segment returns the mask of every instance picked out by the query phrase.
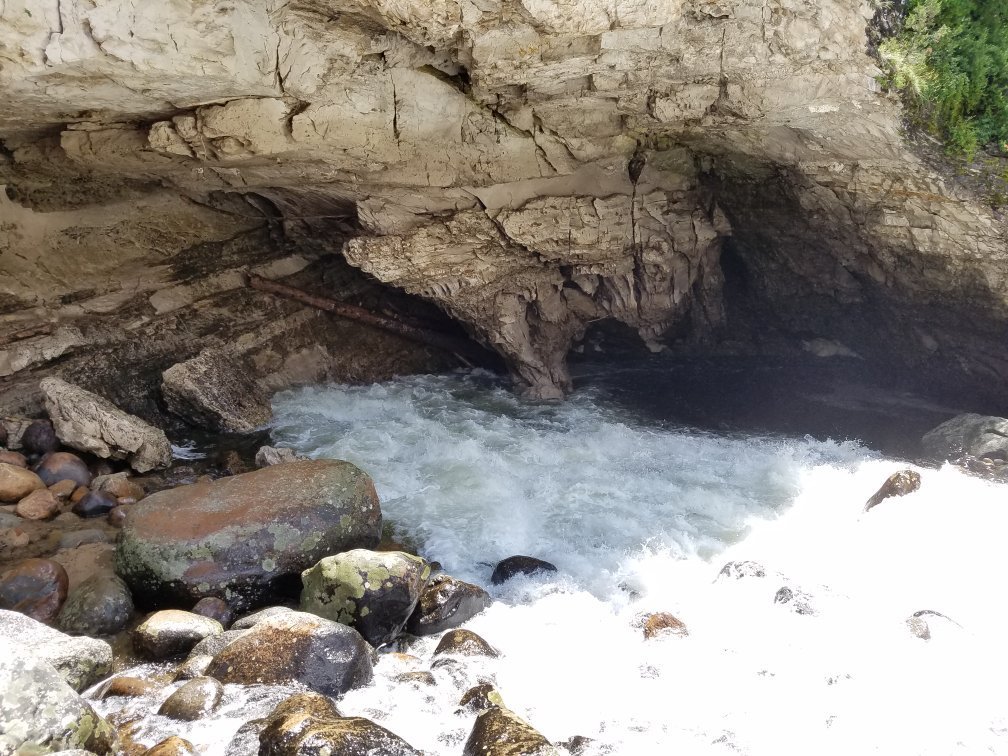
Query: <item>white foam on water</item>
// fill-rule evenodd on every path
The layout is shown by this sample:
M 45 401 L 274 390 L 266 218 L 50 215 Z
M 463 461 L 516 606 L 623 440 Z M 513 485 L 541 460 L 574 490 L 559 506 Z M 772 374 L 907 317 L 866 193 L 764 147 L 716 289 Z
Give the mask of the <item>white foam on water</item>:
M 466 625 L 502 651 L 499 660 L 468 660 L 456 670 L 435 667 L 436 687 L 394 682 L 403 669 L 428 668 L 437 637 L 425 638 L 409 650 L 419 662 L 383 656 L 372 684 L 345 696 L 339 705 L 345 714 L 368 716 L 430 754 L 460 754 L 475 715 L 456 712 L 460 692 L 482 679 L 492 679 L 508 705 L 554 742 L 579 734 L 596 739 L 589 753 L 643 754 L 969 754 L 1008 752 L 1008 664 L 1005 660 L 1002 539 L 1008 530 L 1008 488 L 965 476 L 953 468 L 921 469 L 922 489 L 863 513 L 864 504 L 890 473 L 907 466 L 848 442 L 723 436 L 658 426 L 622 415 L 584 393 L 556 406 L 524 403 L 477 375 L 402 380 L 372 387 L 322 387 L 284 393 L 274 399 L 277 441 L 311 455 L 350 459 L 374 476 L 386 518 L 450 573 L 488 587 L 495 603 Z M 557 564 L 558 572 L 489 585 L 490 565 L 512 553 L 538 556 Z M 654 611 L 669 611 L 686 623 L 690 635 L 644 640 L 639 617 Z M 766 577 L 719 577 L 721 566 L 732 560 L 757 560 Z M 922 609 L 940 612 L 951 620 L 925 615 L 933 638 L 927 642 L 911 635 L 905 620 Z M 788 603 L 774 603 L 784 585 L 799 596 Z M 791 607 L 804 600 L 816 613 L 799 615 Z M 221 753 L 230 733 L 206 752 Z

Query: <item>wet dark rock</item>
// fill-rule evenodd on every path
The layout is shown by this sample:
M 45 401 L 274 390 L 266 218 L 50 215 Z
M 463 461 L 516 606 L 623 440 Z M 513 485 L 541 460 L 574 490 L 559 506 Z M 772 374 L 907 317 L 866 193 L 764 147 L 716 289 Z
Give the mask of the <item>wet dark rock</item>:
M 0 609 L 12 610 L 26 615 L 40 622 L 49 623 L 55 619 L 67 596 L 70 579 L 62 565 L 52 560 L 32 558 L 23 561 L 0 574 Z
M 257 719 L 246 722 L 238 729 L 226 747 L 225 753 L 229 756 L 259 756 L 260 750 L 260 735 L 266 724 L 266 719 Z
M 442 638 L 435 649 L 433 657 L 445 655 L 499 657 L 499 652 L 480 636 L 468 629 L 455 629 L 448 631 Z
M 775 595 L 773 603 L 785 605 L 793 611 L 801 615 L 815 615 L 816 612 L 812 603 L 812 597 L 800 590 L 785 586 L 779 589 Z
M 223 634 L 222 624 L 216 620 L 190 612 L 179 610 L 162 610 L 151 615 L 133 631 L 132 638 L 133 645 L 137 652 L 150 659 L 157 660 L 188 653 L 201 641 L 210 636 Z
M 111 648 L 108 643 L 94 638 L 69 636 L 20 613 L 0 610 L 0 640 L 15 644 L 24 644 L 31 656 L 51 664 L 66 683 L 75 690 L 83 690 L 97 682 L 110 672 L 113 660 Z
M 422 754 L 397 735 L 367 719 L 356 717 L 341 717 L 334 704 L 321 697 L 313 697 L 309 694 L 301 694 L 282 701 L 266 719 L 266 724 L 260 735 L 260 754 L 271 756 L 316 756 L 344 754 L 351 756 L 355 754 L 386 754 L 390 756 L 422 756 Z
M 72 509 L 73 513 L 85 518 L 104 516 L 110 511 L 118 505 L 117 499 L 112 495 L 106 492 L 91 490 L 73 505 Z
M 301 609 L 354 627 L 371 644 L 377 646 L 392 640 L 399 634 L 411 616 L 430 573 L 429 565 L 422 558 L 403 552 L 379 552 L 362 549 L 356 549 L 322 559 L 302 574 Z
M 190 605 L 207 596 L 223 597 L 237 612 L 263 604 L 288 592 L 292 581 L 327 554 L 376 545 L 381 534 L 381 511 L 371 478 L 350 463 L 334 460 L 316 460 L 283 464 L 206 483 L 199 483 L 152 494 L 132 507 L 119 537 L 116 568 L 146 605 L 174 602 Z
M 540 733 L 529 724 L 504 707 L 496 706 L 484 711 L 478 716 L 463 749 L 463 756 L 559 756 L 559 751 Z
M 643 633 L 645 638 L 650 639 L 660 636 L 671 635 L 683 637 L 689 634 L 686 625 L 680 620 L 672 614 L 664 612 L 648 614 L 644 619 L 643 626 Z
M 35 466 L 34 470 L 48 487 L 64 480 L 69 480 L 80 486 L 90 486 L 92 481 L 92 475 L 86 464 L 76 455 L 66 452 L 50 452 Z
M 128 587 L 116 574 L 101 572 L 93 575 L 75 588 L 71 590 L 57 618 L 57 623 L 61 629 L 71 633 L 94 636 L 111 635 L 124 629 L 132 616 L 134 608 L 132 598 Z
M 8 432 L 6 426 L 0 421 L 0 447 L 6 447 L 8 443 Z
M 459 701 L 459 706 L 464 710 L 471 712 L 479 712 L 494 707 L 503 707 L 504 703 L 500 694 L 492 684 L 486 683 L 482 683 L 467 690 L 462 696 Z
M 199 752 L 195 748 L 192 743 L 178 736 L 171 736 L 145 751 L 141 756 L 198 756 Z
M 40 489 L 32 492 L 18 502 L 15 512 L 25 520 L 42 521 L 54 518 L 60 511 L 60 506 L 55 496 L 47 489 Z
M 10 464 L 18 467 L 27 468 L 28 464 L 27 458 L 22 454 L 12 451 L 0 449 L 0 463 Z
M 890 475 L 877 492 L 867 501 L 864 511 L 868 511 L 886 499 L 892 497 L 899 497 L 907 495 L 916 491 L 920 488 L 921 482 L 920 474 L 914 470 L 906 469 Z
M 501 584 L 517 575 L 533 575 L 544 572 L 554 572 L 558 569 L 552 563 L 530 556 L 515 555 L 507 558 L 497 564 L 491 576 L 491 582 L 495 585 Z
M 233 620 L 233 613 L 229 605 L 222 599 L 215 597 L 205 597 L 197 602 L 192 609 L 193 613 L 216 620 L 225 628 L 229 626 Z
M 0 503 L 16 503 L 35 490 L 46 488 L 45 484 L 34 472 L 18 466 L 4 463 L 0 463 Z
M 965 456 L 969 457 L 1008 460 L 1008 418 L 970 414 L 963 414 L 952 418 L 933 429 L 922 437 L 922 448 L 925 454 L 937 460 L 956 460 Z
M 17 648 L 20 652 L 0 654 L 0 720 L 3 724 L 0 734 L 0 754 L 39 754 L 79 748 L 103 755 L 112 750 L 116 732 L 81 696 L 68 685 L 53 666 L 28 652 L 26 648 L 11 643 L 9 649 Z
M 195 426 L 222 433 L 248 433 L 268 423 L 273 415 L 269 398 L 240 357 L 230 351 L 207 348 L 191 359 L 174 365 L 162 373 L 161 393 L 168 410 Z
M 158 685 L 148 680 L 131 676 L 116 676 L 108 680 L 95 692 L 94 697 L 100 700 L 112 697 L 137 697 L 145 695 L 157 689 Z
M 491 603 L 489 594 L 478 586 L 441 574 L 431 578 L 421 593 L 416 607 L 405 628 L 414 635 L 426 635 L 437 634 L 449 629 L 457 627 L 478 614 Z
M 230 643 L 244 635 L 248 630 L 230 630 L 217 635 L 211 635 L 197 643 L 183 662 L 175 671 L 174 680 L 192 679 L 196 677 L 204 676 L 214 656 Z
M 175 719 L 185 721 L 194 721 L 213 712 L 218 706 L 223 695 L 223 687 L 219 681 L 209 677 L 197 677 L 186 682 L 168 697 L 158 710 L 159 714 Z
M 357 632 L 348 626 L 306 613 L 290 612 L 265 619 L 216 654 L 205 673 L 221 682 L 251 685 L 298 682 L 315 691 L 334 696 L 368 683 L 373 677 L 373 649 Z
M 725 578 L 735 579 L 750 578 L 762 578 L 766 576 L 765 568 L 756 561 L 734 561 L 726 563 L 719 572 L 718 579 Z
M 589 752 L 595 746 L 596 742 L 594 739 L 579 735 L 571 737 L 563 741 L 556 744 L 569 752 L 573 756 L 580 756 Z M 609 752 L 607 748 L 604 752 Z
M 52 423 L 47 420 L 34 420 L 25 430 L 20 441 L 21 445 L 29 455 L 36 455 L 40 456 L 56 450 L 60 445 Z

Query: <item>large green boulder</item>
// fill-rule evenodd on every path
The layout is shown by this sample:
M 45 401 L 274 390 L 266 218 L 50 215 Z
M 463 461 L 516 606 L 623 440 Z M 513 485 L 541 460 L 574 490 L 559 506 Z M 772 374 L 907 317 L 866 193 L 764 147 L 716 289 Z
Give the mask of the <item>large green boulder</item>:
M 431 572 L 429 564 L 422 558 L 403 552 L 377 552 L 364 549 L 356 549 L 323 559 L 302 574 L 301 609 L 352 626 L 370 643 L 376 646 L 389 642 L 400 634 L 413 612 Z
M 304 460 L 280 464 L 243 474 L 158 492 L 132 506 L 123 525 L 116 552 L 116 569 L 132 588 L 136 601 L 144 606 L 190 605 L 207 596 L 220 597 L 239 613 L 297 590 L 297 579 L 301 572 L 329 554 L 379 543 L 382 519 L 379 501 L 371 478 L 353 464 L 337 460 Z

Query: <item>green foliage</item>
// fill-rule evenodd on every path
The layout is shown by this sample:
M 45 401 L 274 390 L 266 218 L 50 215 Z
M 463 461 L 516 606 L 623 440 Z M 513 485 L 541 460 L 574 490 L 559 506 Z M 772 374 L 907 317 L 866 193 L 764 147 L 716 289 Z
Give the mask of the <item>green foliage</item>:
M 909 0 L 904 30 L 879 46 L 880 58 L 887 69 L 885 83 L 903 93 L 911 113 L 922 126 L 945 139 L 950 151 L 972 158 L 978 148 L 994 143 L 1002 149 L 1008 149 L 1008 3 L 1003 0 Z

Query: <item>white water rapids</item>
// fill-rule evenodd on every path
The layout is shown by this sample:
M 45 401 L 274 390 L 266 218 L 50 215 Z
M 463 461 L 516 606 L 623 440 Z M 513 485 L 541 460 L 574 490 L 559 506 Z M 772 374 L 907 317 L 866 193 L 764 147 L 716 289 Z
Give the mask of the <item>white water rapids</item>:
M 494 605 L 466 624 L 501 651 L 501 659 L 472 663 L 467 673 L 436 669 L 436 687 L 392 682 L 407 666 L 388 656 L 376 667 L 376 681 L 339 702 L 343 714 L 368 716 L 430 754 L 460 754 L 474 717 L 456 713 L 459 695 L 482 675 L 492 677 L 506 704 L 554 742 L 579 734 L 596 740 L 587 753 L 641 754 L 968 754 L 1008 752 L 1008 662 L 1006 658 L 1003 541 L 1008 530 L 1008 490 L 947 468 L 921 470 L 922 490 L 863 512 L 865 502 L 891 473 L 906 466 L 850 442 L 717 435 L 672 428 L 630 417 L 583 393 L 555 406 L 523 403 L 478 375 L 407 379 L 369 387 L 321 387 L 276 396 L 274 438 L 307 454 L 352 460 L 375 478 L 386 520 L 449 573 L 489 588 Z M 237 724 L 262 712 L 231 693 L 225 719 L 180 732 L 211 753 L 223 753 Z M 536 556 L 556 563 L 559 572 L 490 586 L 491 564 L 514 553 Z M 638 617 L 654 611 L 670 612 L 687 624 L 689 636 L 644 640 Z M 766 577 L 718 577 L 722 565 L 733 560 L 753 560 L 765 567 Z M 815 614 L 800 614 L 773 599 L 783 585 L 805 594 Z M 909 632 L 906 618 L 929 609 L 951 618 L 926 617 L 933 637 L 925 642 Z M 434 636 L 408 650 L 427 662 L 437 640 Z

